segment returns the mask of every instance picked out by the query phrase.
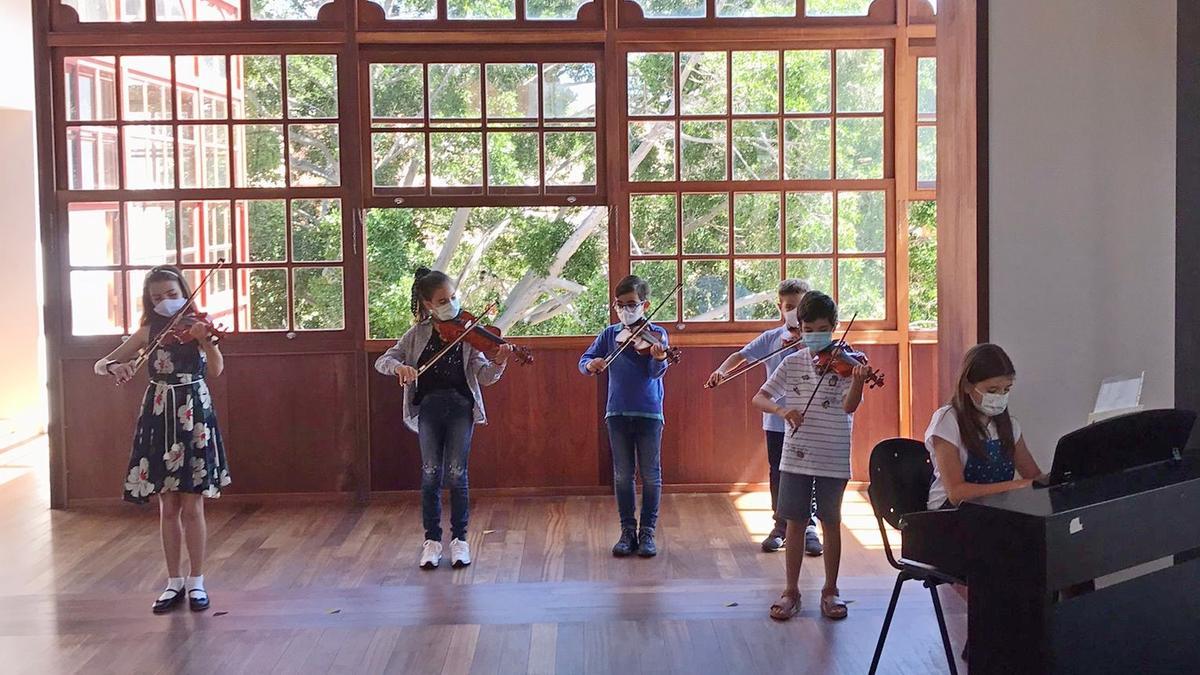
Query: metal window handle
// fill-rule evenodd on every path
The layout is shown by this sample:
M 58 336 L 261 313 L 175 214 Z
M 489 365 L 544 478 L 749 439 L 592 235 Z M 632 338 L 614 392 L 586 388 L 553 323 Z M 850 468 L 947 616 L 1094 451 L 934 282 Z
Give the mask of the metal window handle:
M 286 339 L 290 340 L 294 340 L 297 336 L 296 332 L 292 331 L 290 331 L 285 334 Z

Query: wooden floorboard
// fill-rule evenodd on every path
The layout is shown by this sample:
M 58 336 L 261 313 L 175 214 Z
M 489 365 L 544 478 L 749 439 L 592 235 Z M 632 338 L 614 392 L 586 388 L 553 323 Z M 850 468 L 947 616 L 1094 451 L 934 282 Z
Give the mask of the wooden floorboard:
M 419 504 L 410 499 L 367 505 L 209 502 L 210 554 L 206 577 L 214 605 L 207 614 L 152 615 L 147 608 L 164 582 L 155 509 L 129 506 L 58 512 L 48 510 L 44 441 L 40 440 L 0 453 L 0 540 L 7 542 L 0 563 L 0 672 L 17 673 L 387 673 L 458 675 L 529 673 L 866 673 L 894 580 L 863 494 L 846 495 L 841 590 L 851 609 L 847 621 L 828 622 L 817 611 L 823 568 L 819 558 L 807 558 L 802 574 L 803 610 L 784 625 L 767 618 L 767 607 L 780 591 L 784 554 L 763 554 L 756 545 L 770 521 L 766 495 L 667 494 L 663 500 L 657 559 L 613 559 L 608 550 L 618 532 L 612 498 L 587 496 L 478 498 L 473 505 L 470 540 L 476 564 L 460 570 L 421 571 L 415 564 L 422 538 Z M 947 672 L 927 591 L 912 584 L 903 592 L 880 672 L 921 674 Z M 965 632 L 964 607 L 955 595 L 943 594 L 956 646 Z

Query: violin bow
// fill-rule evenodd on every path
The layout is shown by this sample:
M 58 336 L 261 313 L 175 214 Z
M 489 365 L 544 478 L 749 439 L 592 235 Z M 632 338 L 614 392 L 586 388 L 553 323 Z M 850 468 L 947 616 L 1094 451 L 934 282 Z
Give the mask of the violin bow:
M 219 258 L 213 266 L 188 296 L 183 306 L 172 315 L 164 328 L 160 330 L 148 344 L 141 349 L 133 361 L 132 366 L 134 376 L 149 359 L 151 354 L 159 348 L 164 338 L 179 322 L 190 307 L 194 307 L 194 301 L 200 290 L 204 288 L 214 273 L 223 267 L 226 263 L 225 258 Z
M 466 338 L 467 334 L 482 322 L 484 316 L 497 307 L 495 301 L 486 307 L 480 315 L 476 317 L 474 321 L 467 322 L 464 326 L 463 332 L 439 351 L 427 362 L 418 368 L 417 373 L 418 377 L 434 365 L 451 350 Z
M 644 318 L 643 323 L 631 332 L 630 337 L 615 351 L 606 358 L 604 362 L 605 369 L 630 345 L 634 343 L 639 336 L 649 327 L 651 319 L 665 304 L 668 299 L 673 298 L 675 294 L 683 285 L 680 280 L 660 301 Z
M 806 415 L 828 373 L 832 366 L 837 351 L 844 348 L 846 338 L 857 316 L 857 311 L 852 317 L 845 330 L 840 340 L 833 345 L 834 353 L 831 358 L 824 366 L 821 371 L 819 380 L 803 410 L 801 415 Z M 790 436 L 793 436 L 799 430 L 798 426 L 792 429 Z
M 720 378 L 716 384 L 709 387 L 706 383 L 705 388 L 715 388 L 750 371 L 774 357 L 787 350 L 796 348 L 801 339 L 789 341 L 785 340 L 782 346 L 763 357 L 742 364 Z

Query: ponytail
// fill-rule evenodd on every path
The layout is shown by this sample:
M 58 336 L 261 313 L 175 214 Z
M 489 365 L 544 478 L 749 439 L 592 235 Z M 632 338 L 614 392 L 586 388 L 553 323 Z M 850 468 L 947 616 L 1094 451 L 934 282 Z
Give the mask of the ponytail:
M 410 310 L 417 321 L 423 321 L 429 318 L 430 314 L 421 300 L 430 300 L 437 289 L 452 282 L 444 272 L 433 271 L 423 266 L 416 269 L 412 286 L 410 305 Z

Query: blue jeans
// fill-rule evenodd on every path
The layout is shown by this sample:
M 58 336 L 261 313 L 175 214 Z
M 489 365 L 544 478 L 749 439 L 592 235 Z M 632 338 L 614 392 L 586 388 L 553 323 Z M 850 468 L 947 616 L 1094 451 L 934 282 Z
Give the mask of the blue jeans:
M 636 501 L 634 482 L 635 460 L 640 472 L 643 490 L 641 516 L 641 529 L 655 530 L 662 489 L 661 458 L 661 441 L 663 421 L 650 418 L 626 416 L 613 416 L 606 419 L 614 469 L 614 488 L 622 529 L 638 528 L 638 521 L 635 517 Z
M 422 400 L 419 415 L 419 441 L 422 459 L 422 516 L 426 539 L 440 541 L 442 537 L 441 518 L 441 494 L 443 478 L 447 479 L 450 494 L 452 538 L 466 540 L 469 512 L 468 479 L 468 460 L 474 424 L 473 402 L 454 390 L 439 390 L 430 393 Z

